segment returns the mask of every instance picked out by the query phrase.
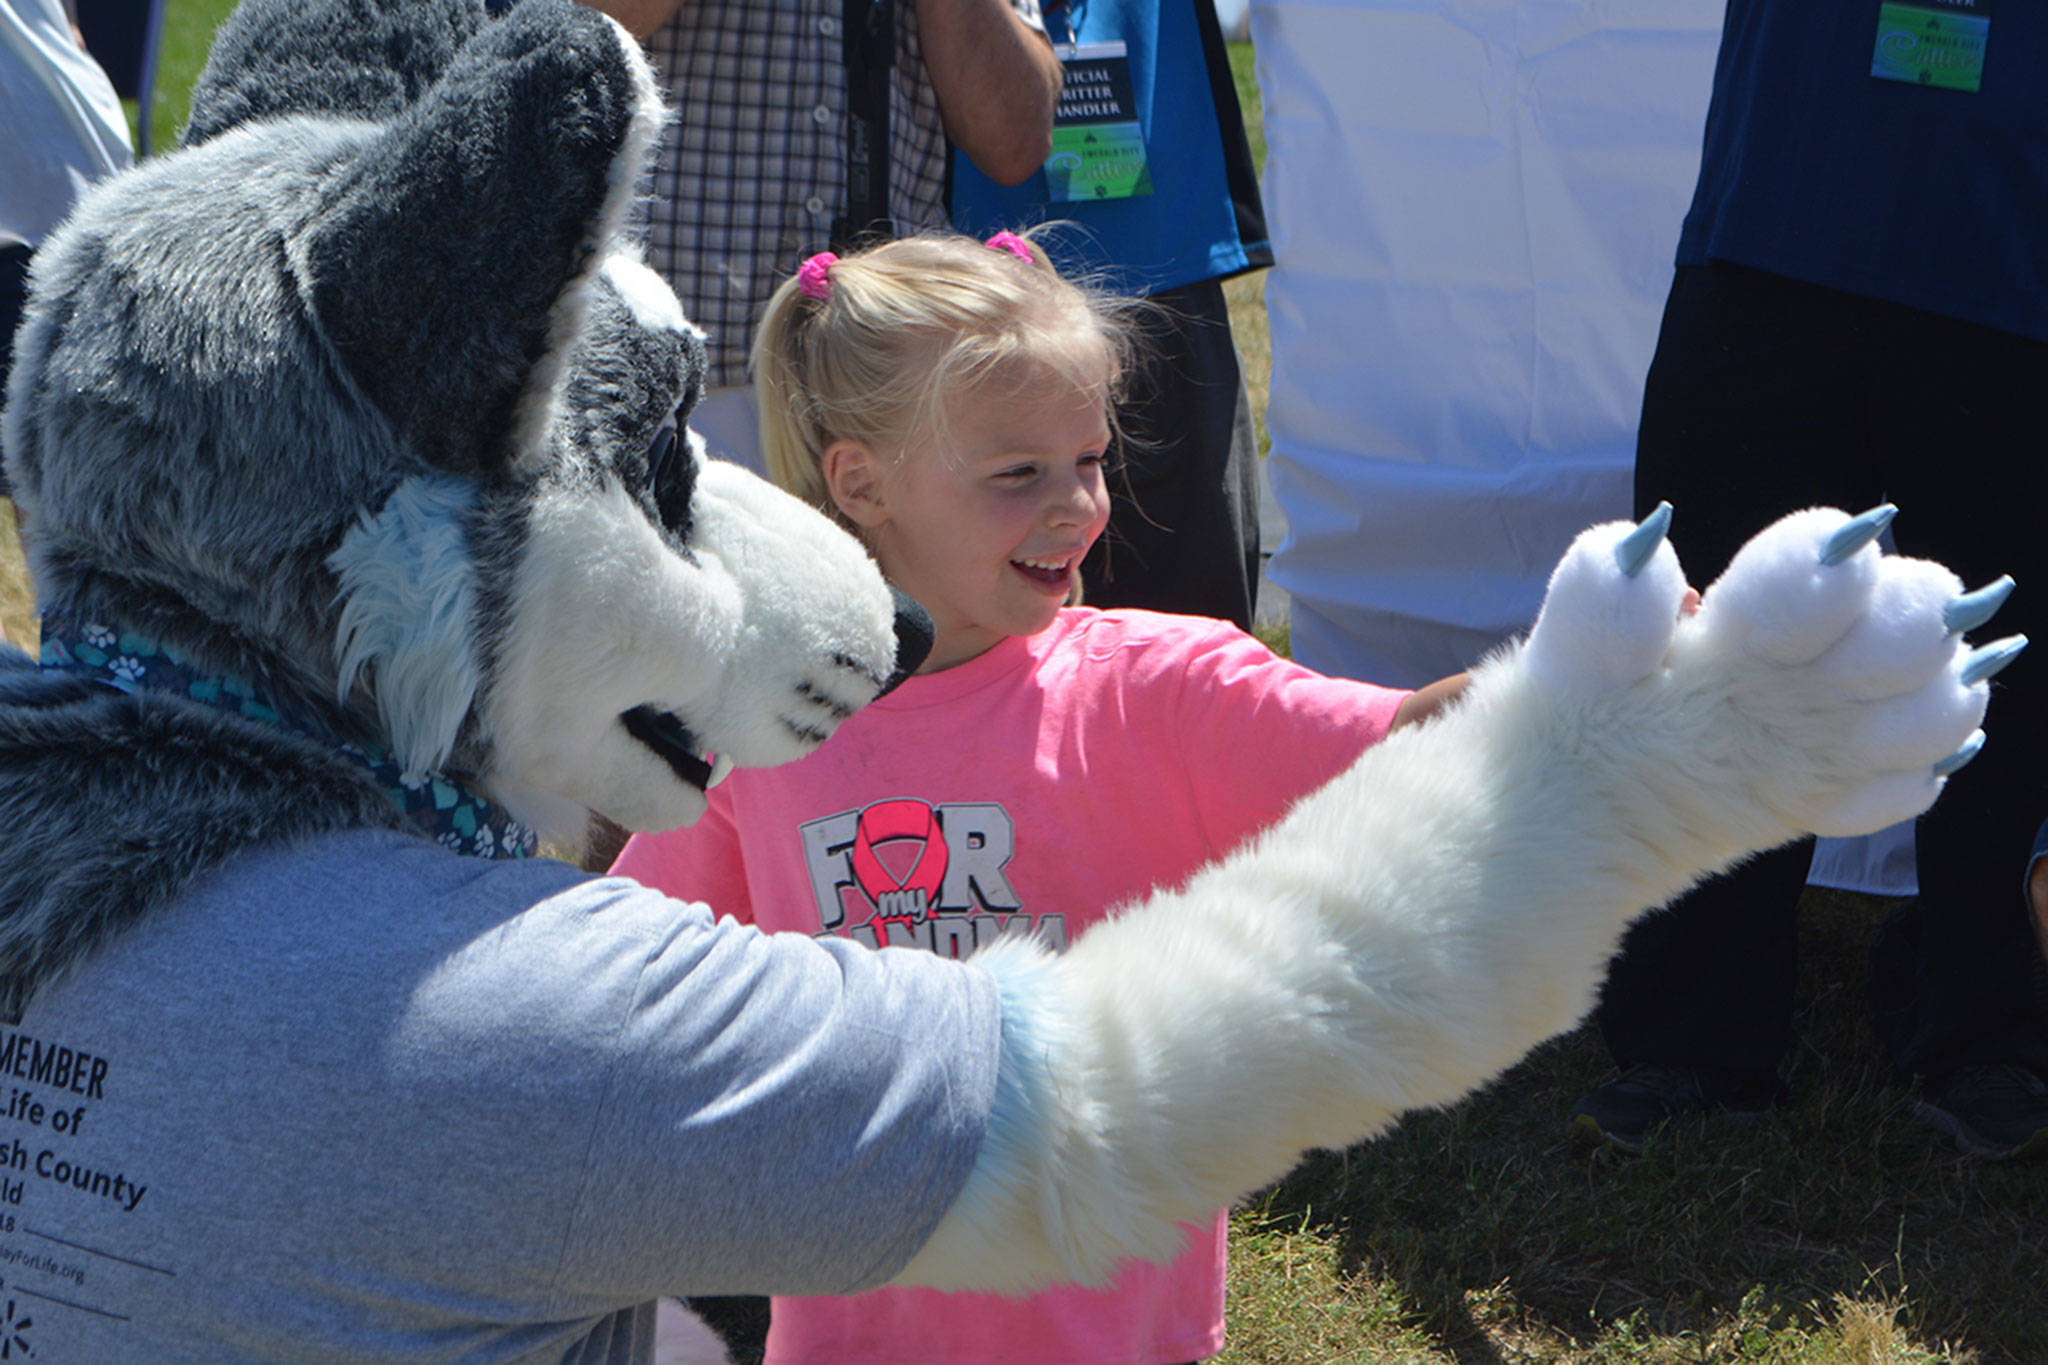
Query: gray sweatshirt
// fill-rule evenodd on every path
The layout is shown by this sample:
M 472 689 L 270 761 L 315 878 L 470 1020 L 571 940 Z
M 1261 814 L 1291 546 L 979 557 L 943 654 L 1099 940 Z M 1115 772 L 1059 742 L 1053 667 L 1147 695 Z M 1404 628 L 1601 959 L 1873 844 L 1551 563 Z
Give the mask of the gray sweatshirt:
M 656 1297 L 763 1288 L 814 1295 L 867 1289 L 899 1270 L 951 1203 L 979 1149 L 993 1095 L 1000 1011 L 987 975 L 923 954 L 760 934 L 618 879 L 590 879 L 560 864 L 468 861 L 407 835 L 358 830 L 237 856 L 37 994 L 17 1026 L 0 1027 L 0 1332 L 39 1361 L 635 1361 L 647 1358 Z

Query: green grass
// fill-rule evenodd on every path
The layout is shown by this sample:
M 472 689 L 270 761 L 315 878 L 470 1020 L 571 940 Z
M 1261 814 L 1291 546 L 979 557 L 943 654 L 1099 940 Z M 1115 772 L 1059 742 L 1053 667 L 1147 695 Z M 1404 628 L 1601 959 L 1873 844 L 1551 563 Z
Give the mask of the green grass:
M 1250 395 L 1259 453 L 1264 456 L 1271 447 L 1265 419 L 1272 364 L 1272 360 L 1263 291 L 1266 272 L 1262 269 L 1238 277 L 1225 283 L 1226 300 Z M 1263 170 L 1266 148 L 1259 92 L 1253 70 L 1253 50 L 1250 42 L 1229 43 L 1230 61 L 1255 166 Z
M 190 90 L 202 66 L 216 28 L 232 9 L 234 0 L 172 0 L 167 8 L 161 44 L 157 86 L 151 114 L 153 146 L 159 151 L 171 149 L 189 111 Z M 130 101 L 131 120 L 136 112 Z
M 1809 890 L 1802 917 L 1801 1041 L 1789 1066 L 1796 1097 L 1784 1111 L 1750 1127 L 1726 1119 L 1667 1133 L 1636 1160 L 1585 1151 L 1568 1138 L 1566 1118 L 1575 1099 L 1607 1073 L 1603 1053 L 1588 1029 L 1551 1043 L 1486 1091 L 1449 1111 L 1411 1116 L 1381 1141 L 1312 1159 L 1237 1215 L 1240 1252 L 1232 1278 L 1234 1341 L 1228 1365 L 1304 1360 L 1603 1361 L 2048 1361 L 2048 1180 L 2041 1165 L 2004 1167 L 1962 1161 L 1911 1114 L 1864 1022 L 1862 966 L 1881 901 Z M 1287 1339 L 1288 1304 L 1301 1305 L 1301 1338 Z
M 1796 1099 L 1770 1122 L 1746 1129 L 1723 1123 L 1673 1133 L 1633 1161 L 1584 1152 L 1566 1138 L 1570 1105 L 1606 1071 L 1597 1041 L 1585 1030 L 1553 1042 L 1487 1090 L 1449 1111 L 1412 1116 L 1379 1141 L 1316 1157 L 1236 1214 L 1227 1365 L 1436 1365 L 1621 1365 L 1625 1362 L 1778 1362 L 1784 1365 L 1891 1365 L 1948 1360 L 2017 1365 L 2048 1361 L 2048 1169 L 1966 1163 L 1923 1129 L 1891 1084 L 1862 1018 L 1861 963 L 1879 904 L 1860 898 L 1810 891 L 1803 920 L 1801 1043 L 1789 1065 Z M 167 148 L 226 0 L 171 0 L 156 131 Z M 1257 275 L 1231 284 L 1234 318 L 1261 416 L 1270 361 Z M 33 638 L 26 583 L 10 516 L 0 515 L 0 619 L 13 639 Z M 1246 44 L 1231 49 L 1256 155 L 1265 148 Z

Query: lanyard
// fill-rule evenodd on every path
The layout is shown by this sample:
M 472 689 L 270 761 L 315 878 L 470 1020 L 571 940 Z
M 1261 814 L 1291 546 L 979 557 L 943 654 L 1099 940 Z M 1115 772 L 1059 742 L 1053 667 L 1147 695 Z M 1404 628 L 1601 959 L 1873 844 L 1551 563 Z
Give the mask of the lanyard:
M 842 35 L 847 95 L 846 146 L 846 204 L 844 214 L 832 224 L 832 244 L 840 251 L 895 236 L 889 208 L 889 127 L 890 79 L 896 47 L 892 0 L 844 0 Z

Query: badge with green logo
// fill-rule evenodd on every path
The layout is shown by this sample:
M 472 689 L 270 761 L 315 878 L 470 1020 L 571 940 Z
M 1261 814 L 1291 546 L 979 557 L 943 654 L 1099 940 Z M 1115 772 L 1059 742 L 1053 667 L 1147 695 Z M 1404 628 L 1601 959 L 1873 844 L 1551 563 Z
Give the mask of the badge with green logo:
M 1880 4 L 1879 24 L 1871 74 L 1877 78 L 1974 94 L 1980 89 L 1988 41 L 1991 0 L 1916 0 L 1915 4 L 1886 0 Z
M 1065 78 L 1052 132 L 1052 151 L 1045 163 L 1049 199 L 1054 202 L 1119 199 L 1151 194 L 1153 188 L 1142 130 L 1136 116 L 1126 45 L 1120 41 L 1074 45 L 1060 49 Z

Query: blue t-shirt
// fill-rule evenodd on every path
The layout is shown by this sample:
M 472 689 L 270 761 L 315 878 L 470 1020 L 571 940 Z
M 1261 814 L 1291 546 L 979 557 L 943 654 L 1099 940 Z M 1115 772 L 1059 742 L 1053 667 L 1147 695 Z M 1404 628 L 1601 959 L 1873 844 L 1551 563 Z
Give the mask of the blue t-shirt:
M 2032 0 L 1918 0 L 1918 7 L 1990 19 L 1978 92 L 1929 88 L 1871 75 L 1879 25 L 1880 0 L 1730 0 L 1706 129 L 1701 176 L 1679 245 L 1678 264 L 1694 266 L 1715 258 L 2048 341 L 2048 57 L 2048 8 Z
M 1050 202 L 1043 169 L 1015 188 L 996 185 L 956 151 L 953 164 L 952 214 L 955 227 L 976 236 L 1055 220 L 1070 223 L 1042 243 L 1063 271 L 1091 276 L 1120 291 L 1146 294 L 1273 264 L 1262 208 L 1221 30 L 1209 0 L 1085 0 L 1046 11 L 1047 31 L 1057 44 L 1125 42 L 1137 120 L 1142 129 L 1153 186 L 1151 194 L 1106 201 Z

